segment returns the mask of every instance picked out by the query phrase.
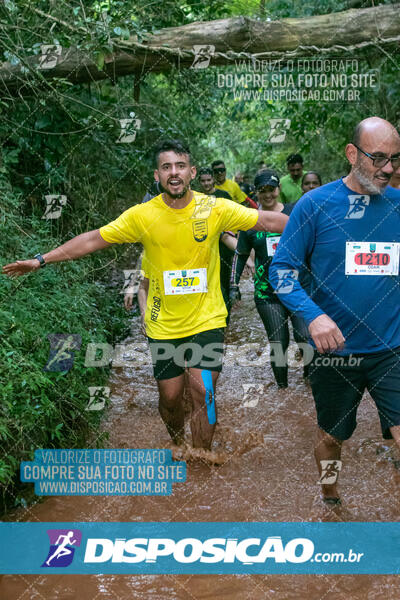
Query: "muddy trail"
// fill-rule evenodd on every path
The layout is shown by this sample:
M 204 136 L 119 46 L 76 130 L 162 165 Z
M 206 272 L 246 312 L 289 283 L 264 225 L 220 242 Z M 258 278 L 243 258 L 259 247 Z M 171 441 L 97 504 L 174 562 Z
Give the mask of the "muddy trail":
M 260 365 L 259 357 L 268 343 L 252 299 L 252 283 L 245 280 L 242 304 L 234 311 L 226 338 L 226 363 L 218 385 L 217 401 L 219 413 L 214 445 L 215 451 L 228 455 L 227 463 L 218 467 L 199 462 L 188 463 L 186 484 L 174 484 L 173 495 L 164 497 L 52 497 L 31 507 L 8 515 L 7 520 L 40 522 L 81 521 L 111 521 L 122 522 L 167 521 L 399 521 L 399 472 L 392 464 L 398 457 L 380 434 L 377 411 L 369 395 L 365 396 L 359 411 L 358 427 L 351 441 L 344 446 L 341 490 L 343 506 L 332 511 L 321 503 L 312 449 L 315 424 L 315 414 L 311 391 L 302 378 L 302 364 L 296 363 L 289 369 L 289 390 L 277 390 L 269 365 Z M 399 600 L 400 582 L 397 576 L 335 575 L 195 575 L 138 576 L 134 575 L 7 575 L 0 579 L 0 600 L 123 600 L 140 598 L 197 600 L 250 599 L 364 600 L 369 599 Z M 161 448 L 169 446 L 169 438 L 157 411 L 157 390 L 148 365 L 113 369 L 111 405 L 103 426 L 110 434 L 108 448 Z M 134 318 L 129 343 L 143 344 L 138 318 Z M 255 345 L 243 350 L 244 343 Z

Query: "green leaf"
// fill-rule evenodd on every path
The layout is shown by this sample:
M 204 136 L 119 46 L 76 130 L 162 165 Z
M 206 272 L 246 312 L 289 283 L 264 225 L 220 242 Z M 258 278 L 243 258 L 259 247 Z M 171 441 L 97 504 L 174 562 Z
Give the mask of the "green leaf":
M 102 70 L 104 66 L 105 58 L 105 53 L 101 52 L 100 51 L 97 55 L 96 60 L 96 64 L 99 70 Z
M 50 125 L 52 121 L 50 117 L 46 114 L 42 116 L 35 122 L 35 129 L 40 130 L 45 128 L 49 125 Z

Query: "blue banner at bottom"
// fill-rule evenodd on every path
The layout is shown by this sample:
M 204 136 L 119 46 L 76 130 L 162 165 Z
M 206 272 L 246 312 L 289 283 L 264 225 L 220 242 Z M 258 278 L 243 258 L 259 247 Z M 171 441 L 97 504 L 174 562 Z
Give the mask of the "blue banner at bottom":
M 258 522 L 114 523 L 14 523 L 0 523 L 0 574 L 7 574 L 161 574 L 400 574 L 400 523 L 304 523 Z

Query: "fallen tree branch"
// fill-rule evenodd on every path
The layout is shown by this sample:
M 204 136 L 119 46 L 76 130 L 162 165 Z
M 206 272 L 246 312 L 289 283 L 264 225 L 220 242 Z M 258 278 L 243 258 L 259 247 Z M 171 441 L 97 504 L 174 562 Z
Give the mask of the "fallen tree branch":
M 215 46 L 210 65 L 226 65 L 236 60 L 254 60 L 279 59 L 284 62 L 296 56 L 324 56 L 329 53 L 348 55 L 357 50 L 369 48 L 379 51 L 380 47 L 398 47 L 400 40 L 400 3 L 298 19 L 283 19 L 279 21 L 261 21 L 244 17 L 231 18 L 208 22 L 197 22 L 179 27 L 167 28 L 155 34 L 150 35 L 140 44 L 135 37 L 129 40 L 113 40 L 115 52 L 105 57 L 103 68 L 99 69 L 95 60 L 75 48 L 64 48 L 53 69 L 43 69 L 39 67 L 39 58 L 35 56 L 25 58 L 22 65 L 0 64 L 0 87 L 3 94 L 29 93 L 29 88 L 51 79 L 64 78 L 75 84 L 148 72 L 165 72 L 175 67 L 182 68 L 191 68 L 195 56 L 194 45 Z M 50 18 L 71 29 L 67 23 L 43 12 L 43 16 Z

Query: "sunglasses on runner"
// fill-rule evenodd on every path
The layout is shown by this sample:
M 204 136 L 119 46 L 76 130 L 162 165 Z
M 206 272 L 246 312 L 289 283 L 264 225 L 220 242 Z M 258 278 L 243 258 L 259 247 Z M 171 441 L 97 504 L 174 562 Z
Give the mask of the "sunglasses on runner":
M 390 161 L 394 170 L 400 167 L 400 154 L 397 154 L 391 157 L 373 155 L 364 151 L 355 144 L 353 144 L 357 149 L 365 155 L 372 160 L 374 166 L 380 168 L 385 167 L 388 163 Z
M 221 168 L 214 168 L 213 171 L 214 174 L 220 174 L 226 172 L 226 168 L 225 168 L 219 167 Z
M 257 193 L 262 193 L 260 194 L 266 193 L 270 193 L 274 192 L 277 186 L 268 185 L 264 185 L 264 186 L 259 187 L 256 189 Z

